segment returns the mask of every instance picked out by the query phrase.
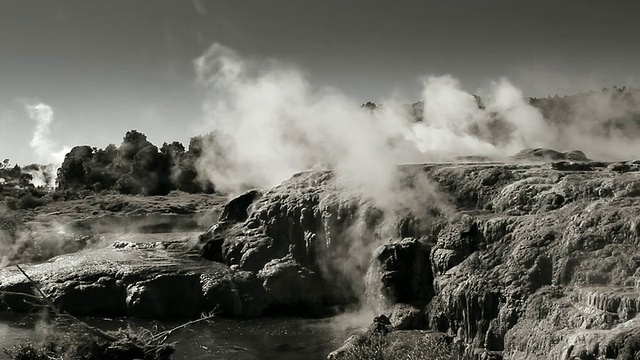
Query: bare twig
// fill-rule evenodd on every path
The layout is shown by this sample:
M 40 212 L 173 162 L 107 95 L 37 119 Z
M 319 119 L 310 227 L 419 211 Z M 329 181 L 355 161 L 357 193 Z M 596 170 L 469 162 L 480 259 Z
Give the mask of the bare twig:
M 95 327 L 91 326 L 68 313 L 60 310 L 46 294 L 42 291 L 38 285 L 19 265 L 15 265 L 18 269 L 27 279 L 35 290 L 40 294 L 41 298 L 40 300 L 45 302 L 46 305 L 58 316 L 69 319 L 75 322 L 90 332 L 97 336 L 109 341 L 113 342 L 117 340 L 116 338 Z
M 10 291 L 6 291 L 2 290 L 4 291 L 0 291 L 0 295 L 11 295 L 22 296 L 37 300 L 42 300 L 40 296 L 35 295 L 26 293 L 16 292 Z
M 15 265 L 18 269 L 27 279 L 39 295 L 18 292 L 4 291 L 0 292 L 0 294 L 18 295 L 37 300 L 43 303 L 43 305 L 28 303 L 34 306 L 48 307 L 58 318 L 70 321 L 74 324 L 79 325 L 90 333 L 110 342 L 115 342 L 123 339 L 119 339 L 78 319 L 69 313 L 58 308 L 49 296 L 45 294 L 34 280 L 18 265 Z M 166 347 L 164 344 L 173 333 L 194 324 L 211 319 L 217 315 L 217 308 L 208 313 L 203 313 L 200 319 L 193 320 L 154 335 L 152 331 L 142 328 L 142 330 L 138 329 L 138 333 L 132 337 L 127 334 L 124 335 L 130 344 L 132 346 L 147 353 L 150 353 Z
M 57 307 L 51 300 L 48 296 L 44 294 L 40 288 L 34 280 L 26 274 L 26 273 L 19 265 L 15 265 L 18 269 L 27 279 L 30 283 L 40 295 L 42 299 L 50 308 L 53 311 L 58 315 L 60 314 L 60 310 Z
M 37 304 L 36 303 L 25 300 L 23 300 L 24 303 L 33 307 L 34 308 L 48 308 L 48 305 L 45 305 L 41 303 Z
M 153 336 L 152 341 L 158 341 L 158 344 L 163 344 L 173 332 L 187 327 L 194 324 L 214 318 L 217 314 L 216 309 L 207 314 L 205 314 L 199 319 L 193 320 L 180 325 L 171 329 L 164 331 Z

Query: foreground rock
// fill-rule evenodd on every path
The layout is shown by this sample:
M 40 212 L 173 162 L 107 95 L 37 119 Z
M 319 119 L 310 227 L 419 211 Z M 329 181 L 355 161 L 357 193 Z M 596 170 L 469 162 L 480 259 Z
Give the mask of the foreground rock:
M 202 283 L 212 275 L 219 276 L 227 276 L 229 272 L 225 266 L 212 264 L 196 256 L 187 256 L 186 244 L 181 242 L 139 244 L 120 242 L 104 249 L 59 256 L 41 264 L 21 266 L 35 282 L 40 284 L 42 290 L 61 309 L 76 315 L 130 316 L 159 318 L 193 316 L 214 308 L 217 304 L 208 304 L 203 292 Z M 33 311 L 33 300 L 15 293 L 34 293 L 30 283 L 14 266 L 0 270 L 0 292 L 7 291 L 11 294 L 0 294 L 0 308 L 13 311 Z

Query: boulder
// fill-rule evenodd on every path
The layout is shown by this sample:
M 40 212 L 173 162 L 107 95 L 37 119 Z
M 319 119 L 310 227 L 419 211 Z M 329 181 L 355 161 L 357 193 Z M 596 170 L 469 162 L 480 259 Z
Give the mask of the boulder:
M 369 283 L 373 286 L 377 285 L 380 289 L 367 289 L 372 293 L 379 293 L 385 303 L 394 304 L 399 302 L 420 301 L 427 302 L 433 295 L 432 283 L 433 277 L 429 261 L 430 247 L 426 239 L 405 238 L 400 240 L 392 240 L 386 244 L 379 247 L 373 254 L 373 263 L 369 270 Z
M 426 326 L 426 320 L 424 308 L 408 304 L 395 303 L 387 315 L 394 330 L 405 330 L 424 329 Z
M 281 259 L 275 259 L 267 263 L 258 273 L 258 278 L 263 281 L 263 287 L 276 304 L 297 310 L 306 315 L 321 314 L 325 312 L 326 296 L 327 292 L 324 287 L 326 286 L 319 274 L 311 270 L 306 268 L 289 256 Z
M 202 291 L 199 274 L 187 274 L 181 275 L 164 274 L 133 283 L 126 288 L 126 302 L 127 314 L 131 316 L 142 318 L 193 317 L 199 314 L 202 307 Z

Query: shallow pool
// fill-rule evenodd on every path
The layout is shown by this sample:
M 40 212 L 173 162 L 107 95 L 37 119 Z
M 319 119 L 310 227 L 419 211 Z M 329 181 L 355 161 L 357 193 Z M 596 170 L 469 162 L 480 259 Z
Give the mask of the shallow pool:
M 330 319 L 273 318 L 245 320 L 217 318 L 210 321 L 194 324 L 173 334 L 167 342 L 176 342 L 176 352 L 171 359 L 310 359 L 326 359 L 327 354 L 341 345 L 346 337 L 357 328 L 355 324 L 349 325 L 349 321 L 338 321 Z M 26 340 L 37 341 L 39 337 L 36 327 L 38 317 L 35 315 L 5 314 L 0 313 L 0 349 L 10 347 Z M 169 329 L 183 323 L 179 321 L 150 321 L 135 319 L 111 319 L 89 318 L 83 320 L 104 330 L 110 330 L 130 326 L 140 326 L 150 329 L 156 328 L 160 331 Z

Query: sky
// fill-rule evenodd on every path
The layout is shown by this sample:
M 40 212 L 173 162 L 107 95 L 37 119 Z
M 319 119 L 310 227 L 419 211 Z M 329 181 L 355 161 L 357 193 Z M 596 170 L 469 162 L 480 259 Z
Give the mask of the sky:
M 335 88 L 362 103 L 395 94 L 411 102 L 419 98 L 421 76 L 450 74 L 460 80 L 465 90 L 472 92 L 504 76 L 529 96 L 561 95 L 613 86 L 637 86 L 640 82 L 640 21 L 640 1 L 539 0 L 535 1 L 491 0 L 408 1 L 348 0 L 273 0 L 267 1 L 167 0 L 0 0 L 0 158 L 21 164 L 42 161 L 29 145 L 38 126 L 27 110 L 40 103 L 48 105 L 54 112 L 47 131 L 53 140 L 50 151 L 83 144 L 99 147 L 121 142 L 126 130 L 138 129 L 157 145 L 176 140 L 186 143 L 189 137 L 200 133 L 206 92 L 197 80 L 193 62 L 216 42 L 252 59 L 275 61 L 300 69 L 314 86 Z

